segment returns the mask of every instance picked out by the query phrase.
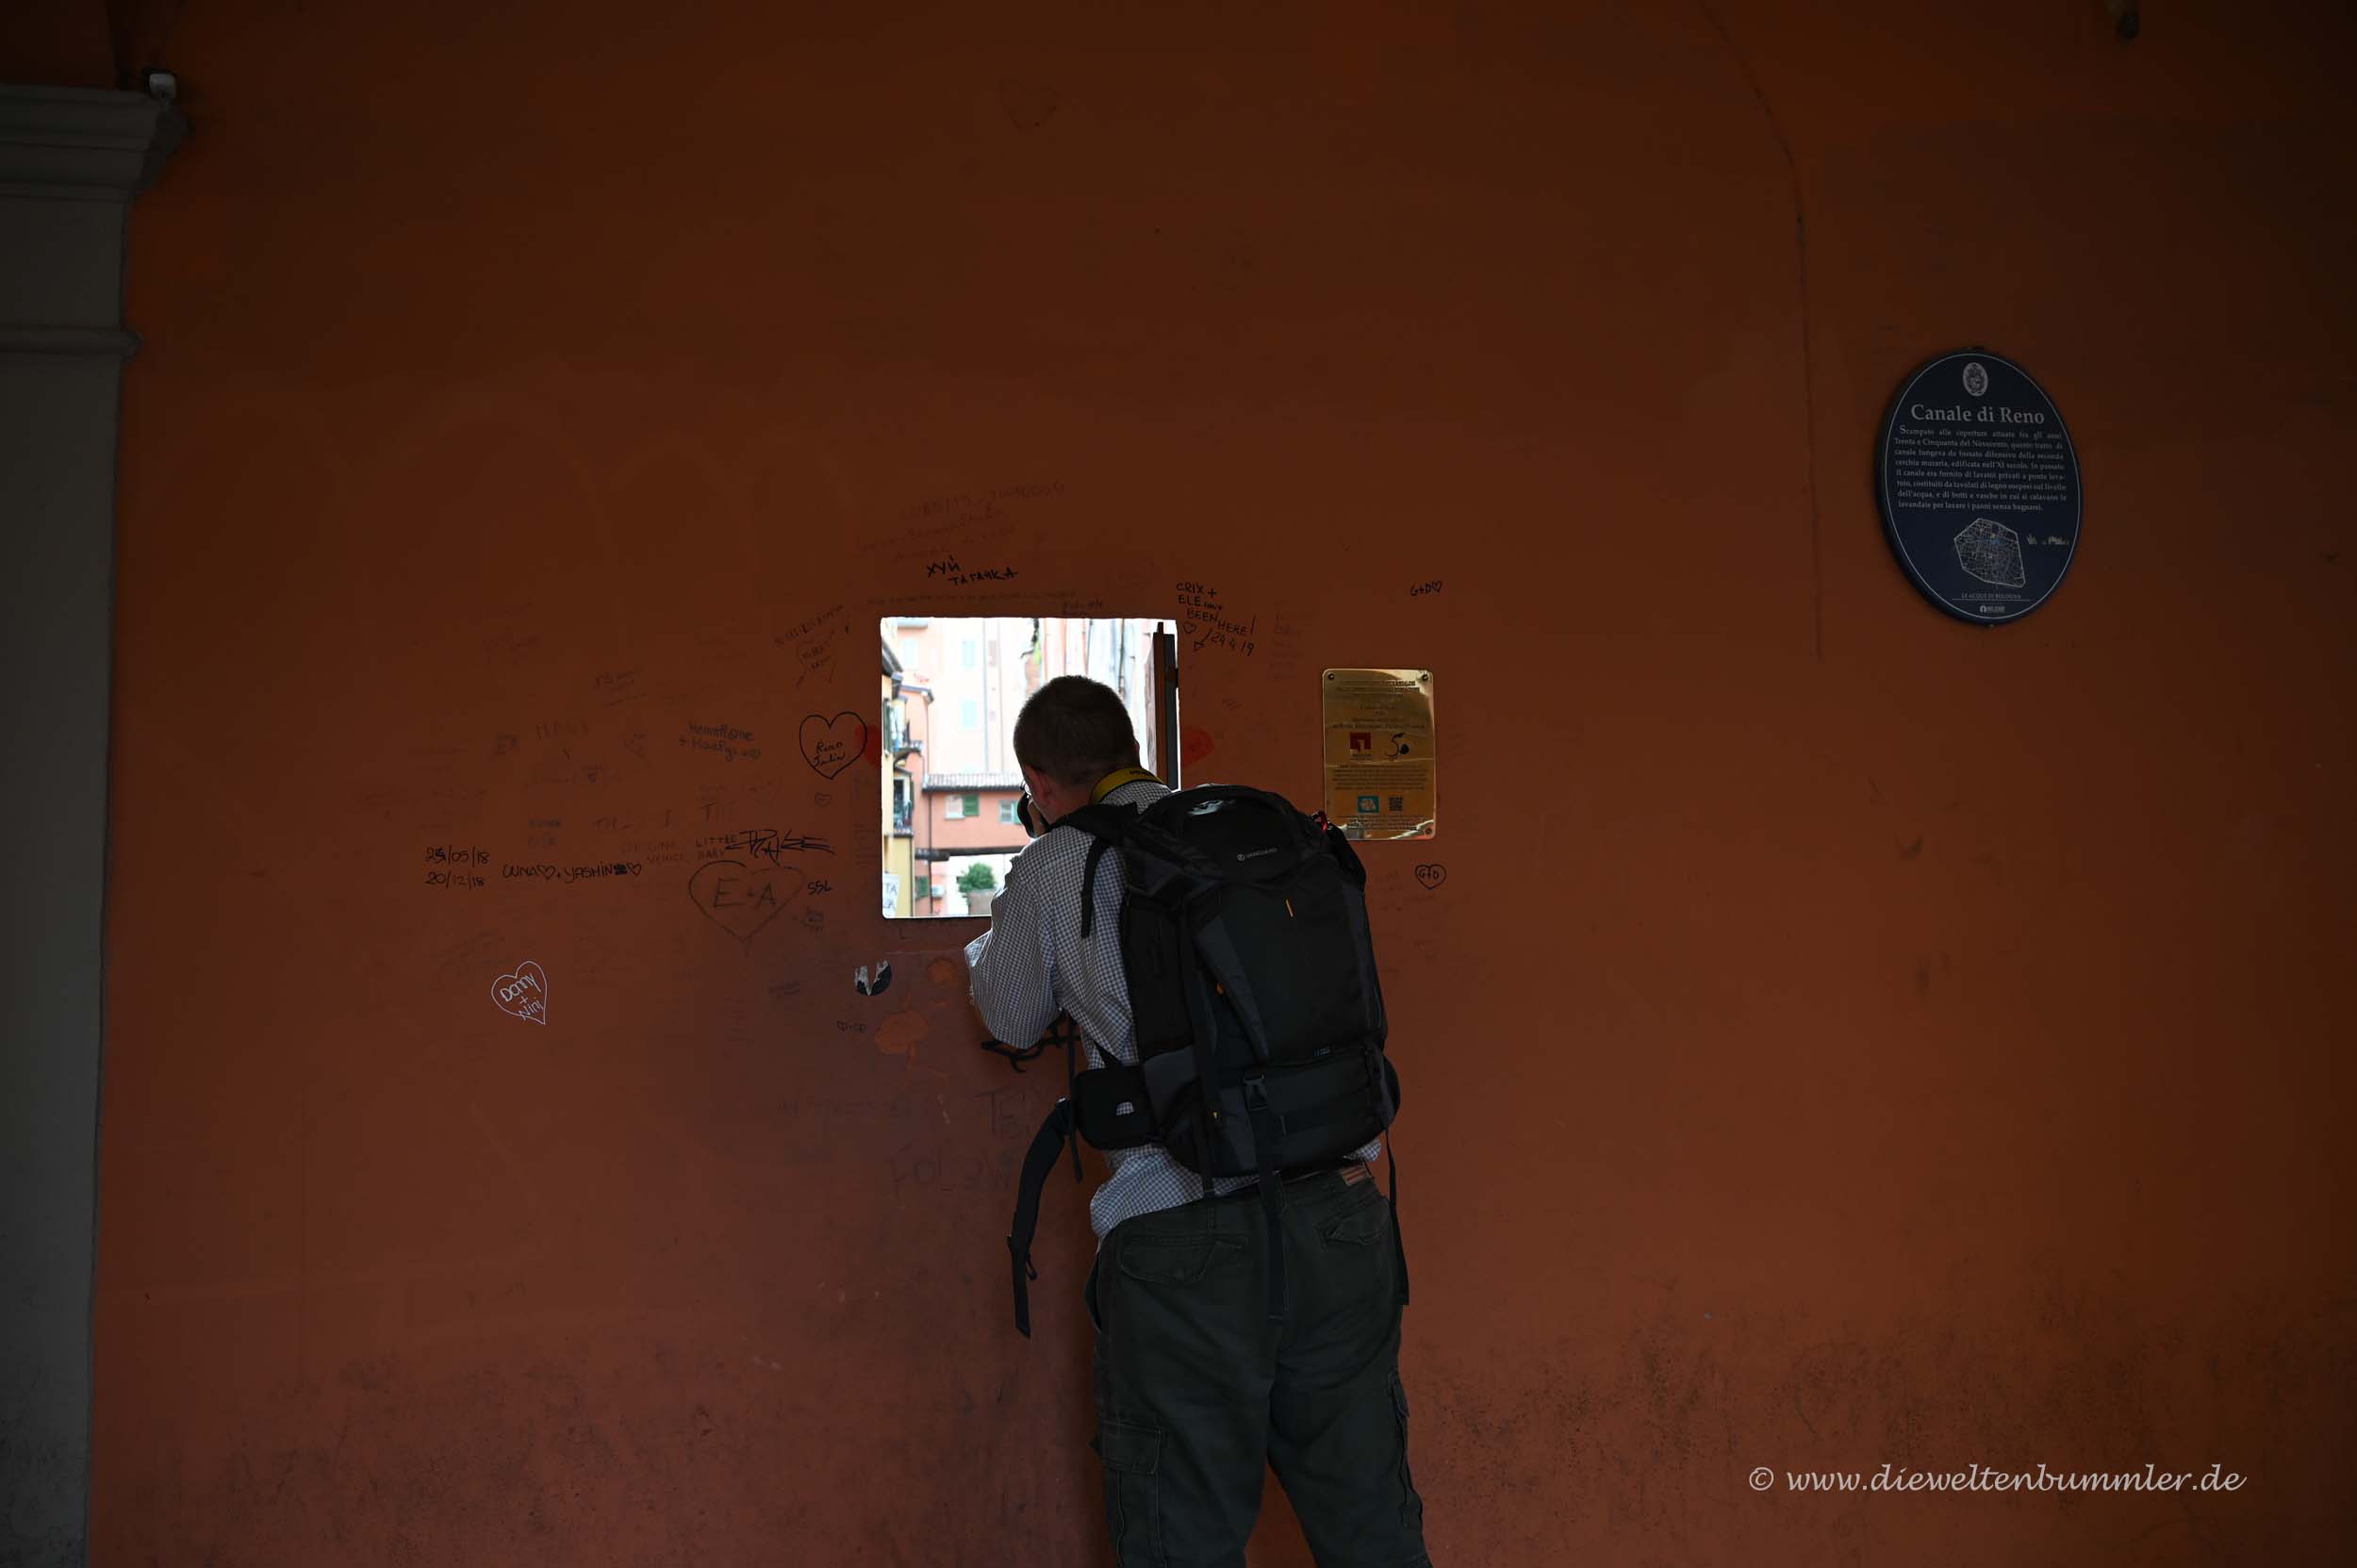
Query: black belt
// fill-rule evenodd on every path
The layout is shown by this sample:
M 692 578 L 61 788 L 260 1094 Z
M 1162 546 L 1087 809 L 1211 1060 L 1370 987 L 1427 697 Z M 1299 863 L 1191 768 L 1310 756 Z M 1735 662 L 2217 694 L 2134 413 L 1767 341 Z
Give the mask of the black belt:
M 1006 1240 L 1010 1256 L 1017 1330 L 1029 1338 L 1030 1330 L 1027 1283 L 1038 1275 L 1029 1253 L 1036 1230 L 1040 1192 L 1048 1169 L 1056 1164 L 1065 1142 L 1075 1137 L 1071 1101 L 1060 1098 L 1053 1107 L 1027 1150 L 1013 1227 Z M 1227 1197 L 1260 1198 L 1268 1204 L 1267 1232 L 1270 1253 L 1270 1318 L 1281 1321 L 1284 1297 L 1282 1250 L 1277 1229 L 1277 1190 L 1262 1195 L 1261 1180 L 1243 1188 L 1195 1201 L 1215 1201 Z M 1408 1275 L 1397 1219 L 1395 1159 L 1389 1135 L 1384 1138 L 1399 1299 L 1403 1306 L 1408 1300 Z M 1289 1181 L 1305 1180 L 1365 1162 L 1343 1162 L 1298 1176 L 1278 1179 L 1277 1189 Z M 1263 1151 L 1274 1146 L 1274 1137 L 1256 1131 L 1256 1145 Z M 1074 1162 L 1078 1178 L 1077 1144 Z
M 1341 1164 L 1310 1169 L 1279 1177 L 1280 1185 L 1290 1185 L 1336 1172 L 1346 1171 L 1354 1166 L 1365 1166 L 1366 1161 L 1353 1160 Z M 1232 1191 L 1213 1195 L 1209 1201 L 1247 1198 L 1259 1196 L 1260 1182 L 1258 1178 Z M 1371 1170 L 1367 1180 L 1372 1180 Z

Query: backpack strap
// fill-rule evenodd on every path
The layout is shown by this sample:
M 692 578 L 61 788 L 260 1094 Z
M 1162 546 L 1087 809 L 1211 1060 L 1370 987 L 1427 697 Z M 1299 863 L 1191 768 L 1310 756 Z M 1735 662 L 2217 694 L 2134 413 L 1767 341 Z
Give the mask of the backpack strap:
M 1391 1206 L 1395 1264 L 1398 1286 L 1398 1300 L 1404 1307 L 1409 1300 L 1407 1266 L 1399 1230 L 1396 1183 L 1396 1163 L 1388 1128 L 1383 1138 L 1388 1170 L 1387 1196 Z
M 1018 1198 L 1007 1244 L 1011 1255 L 1016 1328 L 1026 1338 L 1030 1336 L 1027 1279 L 1035 1279 L 1038 1273 L 1030 1262 L 1030 1249 L 1037 1226 L 1040 1194 L 1048 1169 L 1057 1162 L 1063 1143 L 1072 1133 L 1071 1101 L 1059 1099 L 1037 1132 L 1025 1156 Z
M 1067 1105 L 1078 1098 L 1077 1042 L 1079 1032 L 1077 1025 L 1066 1034 L 1063 1041 L 1067 1065 L 1067 1100 L 1063 1103 Z M 1076 1116 L 1068 1116 L 1068 1140 L 1071 1146 L 1073 1174 L 1076 1183 L 1081 1182 L 1083 1178 L 1079 1150 L 1080 1140 Z
M 1100 861 L 1113 842 L 1109 837 L 1099 836 L 1093 839 L 1087 853 L 1082 883 L 1082 901 L 1080 935 L 1084 941 L 1090 936 L 1093 924 L 1093 892 Z
M 1282 1202 L 1274 1154 L 1279 1135 L 1261 1076 L 1256 1072 L 1244 1078 L 1243 1086 L 1252 1131 L 1267 1246 L 1269 1292 L 1268 1317 L 1273 1324 L 1283 1321 L 1285 1296 L 1284 1252 L 1280 1228 Z
M 1137 809 L 1129 806 L 1110 806 L 1099 802 L 1077 809 L 1059 818 L 1050 831 L 1067 826 L 1090 835 L 1093 840 L 1086 858 L 1080 894 L 1081 911 L 1080 934 L 1085 941 L 1093 930 L 1094 889 L 1099 866 L 1106 849 L 1137 840 Z

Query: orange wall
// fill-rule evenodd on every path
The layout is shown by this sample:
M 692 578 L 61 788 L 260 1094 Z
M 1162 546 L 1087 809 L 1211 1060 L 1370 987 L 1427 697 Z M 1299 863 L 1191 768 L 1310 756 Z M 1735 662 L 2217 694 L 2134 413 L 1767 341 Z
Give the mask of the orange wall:
M 948 793 L 931 791 L 925 795 L 923 807 L 933 818 L 920 843 L 930 848 L 961 851 L 1018 851 L 1027 839 L 1021 825 L 1003 823 L 998 820 L 1000 802 L 1019 798 L 1019 791 L 985 790 L 964 792 L 979 794 L 982 810 L 981 817 L 951 818 L 946 816 Z
M 799 754 L 805 716 L 873 715 L 878 615 L 1174 610 L 1182 580 L 1259 623 L 1254 651 L 1183 652 L 1190 772 L 1315 796 L 1320 668 L 1406 663 L 1438 671 L 1440 837 L 1366 853 L 1406 1112 L 1398 1126 L 1414 1464 L 1439 1563 L 2313 1562 L 2350 1521 L 2349 1057 L 2352 139 L 2345 8 L 2156 4 L 2133 45 L 2087 4 L 1101 8 L 201 4 L 172 35 L 193 135 L 135 217 L 123 440 L 92 1563 L 1104 1562 L 1090 1425 L 1082 1194 L 1050 1184 L 1032 1342 L 1013 1333 L 1003 1243 L 1016 1156 L 1055 1087 L 981 1052 L 949 953 L 977 925 L 888 926 L 877 910 L 871 751 L 831 779 Z M 1969 342 L 2019 358 L 2056 397 L 2085 469 L 2085 547 L 2051 604 L 1994 633 L 1940 618 L 1894 569 L 1866 482 L 1883 404 L 1915 362 Z M 1899 1465 L 2237 1470 L 2241 1493 L 2080 1498 L 1755 1494 L 1753 1467 L 1871 1470 Z M 698 906 L 701 839 L 756 829 L 836 846 L 731 851 L 777 909 Z M 503 1015 L 492 983 L 528 959 L 550 976 L 546 1025 Z M 428 885 L 427 846 L 482 847 L 483 887 Z M 1309 1561 L 1272 1486 L 1258 1568 Z M 758 758 L 684 747 L 690 724 L 746 730 Z M 501 872 L 621 862 L 637 872 L 566 883 Z M 894 986 L 858 997 L 851 971 L 890 956 Z M 1018 573 L 950 589 L 929 563 Z

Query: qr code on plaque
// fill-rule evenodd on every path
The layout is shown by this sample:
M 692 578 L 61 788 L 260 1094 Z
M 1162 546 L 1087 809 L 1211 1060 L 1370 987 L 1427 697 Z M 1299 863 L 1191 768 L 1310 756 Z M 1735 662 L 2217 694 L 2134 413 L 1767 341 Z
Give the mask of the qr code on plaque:
M 1388 810 L 1393 813 L 1399 813 L 1404 811 L 1404 797 L 1391 796 L 1388 800 Z

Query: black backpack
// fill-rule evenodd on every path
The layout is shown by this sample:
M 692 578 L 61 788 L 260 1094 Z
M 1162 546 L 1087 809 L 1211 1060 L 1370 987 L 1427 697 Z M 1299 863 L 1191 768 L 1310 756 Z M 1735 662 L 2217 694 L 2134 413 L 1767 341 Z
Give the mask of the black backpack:
M 1349 1154 L 1392 1125 L 1399 1103 L 1399 1081 L 1384 1052 L 1387 1028 L 1364 902 L 1365 871 L 1344 834 L 1322 817 L 1305 817 L 1279 795 L 1245 786 L 1210 785 L 1171 792 L 1140 808 L 1096 803 L 1068 814 L 1053 824 L 1093 835 L 1082 881 L 1081 940 L 1092 941 L 1094 890 L 1105 850 L 1118 846 L 1125 874 L 1119 934 L 1139 1061 L 1075 1073 L 1028 1151 L 1011 1235 L 1017 1329 L 1030 1335 L 1027 1281 L 1041 1184 L 1068 1139 L 1079 1178 L 1078 1138 L 1107 1150 L 1161 1143 L 1211 1191 L 1211 1178 L 1256 1175 L 1266 1215 L 1271 1319 L 1283 1316 L 1284 1287 L 1278 1218 L 1283 1178 L 1344 1164 Z M 1393 1239 L 1397 1249 L 1396 1162 L 1391 1164 Z M 1406 1301 L 1405 1250 L 1396 1251 L 1401 1300 Z

